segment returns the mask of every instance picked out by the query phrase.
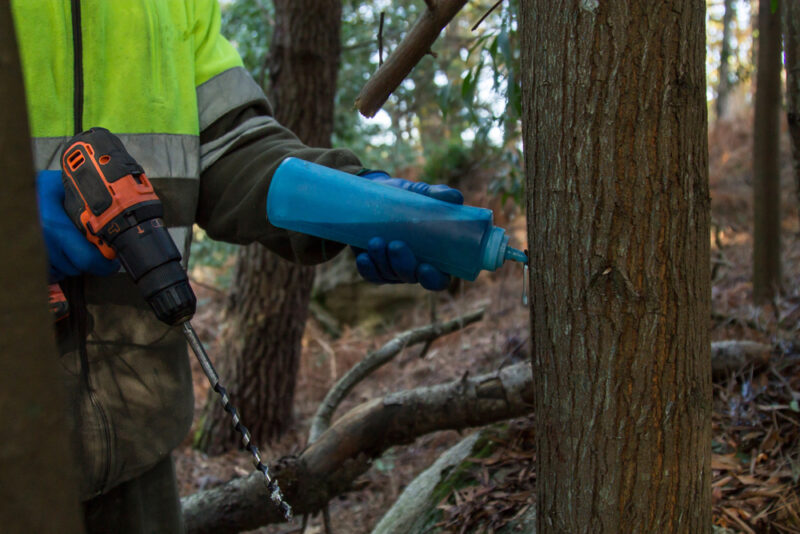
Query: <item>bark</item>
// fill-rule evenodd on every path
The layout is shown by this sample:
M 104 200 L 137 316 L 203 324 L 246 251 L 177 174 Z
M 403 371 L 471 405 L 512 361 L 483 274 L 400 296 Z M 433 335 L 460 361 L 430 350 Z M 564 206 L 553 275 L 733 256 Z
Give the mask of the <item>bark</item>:
M 430 0 L 426 9 L 397 48 L 379 68 L 377 72 L 370 78 L 356 98 L 355 106 L 365 117 L 372 117 L 378 112 L 391 94 L 426 54 L 431 53 L 431 47 L 442 30 L 455 16 L 467 2 L 467 0 Z
M 798 206 L 800 206 L 800 2 L 788 1 L 784 3 L 785 12 L 784 27 L 785 64 L 787 92 L 786 96 L 787 104 L 787 115 L 789 131 L 792 144 L 793 162 L 795 185 L 795 190 Z
M 349 392 L 361 381 L 370 374 L 393 359 L 396 355 L 406 348 L 422 342 L 430 343 L 437 338 L 461 329 L 483 318 L 485 309 L 478 310 L 444 323 L 437 323 L 403 332 L 377 350 L 369 353 L 366 357 L 355 365 L 340 379 L 334 385 L 326 395 L 314 416 L 309 433 L 309 443 L 313 443 L 330 425 L 330 421 L 336 409 Z
M 291 424 L 295 383 L 314 274 L 313 268 L 291 264 L 257 244 L 241 248 L 238 255 L 233 284 L 225 312 L 230 326 L 224 338 L 231 356 L 221 366 L 221 374 L 237 407 L 255 442 L 262 444 L 282 435 Z M 275 23 L 270 62 L 271 96 L 277 119 L 309 146 L 329 147 L 333 128 L 333 111 L 340 51 L 341 0 L 275 0 Z M 227 416 L 212 391 L 207 402 L 202 432 L 197 446 L 214 455 L 239 445 L 239 434 L 232 429 Z
M 616 532 L 707 533 L 711 531 L 711 375 L 709 351 L 710 276 L 704 0 L 601 2 L 597 0 L 562 0 L 543 2 L 521 1 L 524 143 L 528 199 L 527 205 L 531 266 L 531 322 L 535 415 L 537 419 L 537 529 L 538 533 Z
M 71 425 L 65 409 L 67 395 L 61 383 L 51 317 L 48 311 L 46 257 L 37 211 L 34 174 L 22 76 L 9 3 L 0 4 L 0 94 L 0 162 L 5 175 L 4 191 L 0 198 L 0 230 L 6 238 L 3 242 L 3 260 L 0 265 L 0 355 L 0 425 L 6 438 L 0 442 L 0 486 L 3 490 L 0 523 L 4 532 L 24 532 L 77 534 L 84 532 L 80 510 L 76 460 L 69 438 Z
M 716 105 L 717 120 L 726 118 L 728 111 L 728 98 L 731 87 L 730 78 L 730 69 L 729 62 L 731 54 L 731 45 L 732 23 L 734 19 L 735 9 L 733 0 L 724 0 L 723 29 L 723 34 L 720 53 L 720 65 L 718 73 L 719 78 Z
M 368 401 L 347 413 L 296 458 L 284 458 L 274 470 L 286 498 L 292 505 L 296 515 L 317 512 L 332 498 L 348 490 L 354 479 L 368 469 L 371 461 L 391 446 L 408 443 L 420 436 L 437 430 L 469 428 L 527 414 L 530 410 L 532 376 L 529 363 L 521 363 L 490 374 L 457 380 L 450 383 L 404 391 Z M 189 534 L 228 534 L 282 521 L 282 517 L 276 507 L 270 505 L 260 472 L 244 478 L 236 479 L 220 487 L 183 498 L 182 504 Z
M 758 305 L 768 301 L 779 292 L 781 284 L 780 193 L 779 148 L 779 115 L 781 107 L 781 41 L 780 10 L 772 13 L 770 0 L 760 0 L 758 22 L 759 31 L 757 61 L 753 157 L 754 190 L 753 273 L 753 298 Z

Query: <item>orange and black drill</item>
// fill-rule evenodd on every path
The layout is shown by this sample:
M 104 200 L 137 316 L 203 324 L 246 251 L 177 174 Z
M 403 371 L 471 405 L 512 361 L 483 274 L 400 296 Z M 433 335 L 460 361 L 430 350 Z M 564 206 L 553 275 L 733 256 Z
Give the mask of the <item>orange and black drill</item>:
M 62 178 L 65 189 L 65 210 L 70 218 L 107 259 L 119 258 L 120 262 L 160 320 L 170 325 L 177 325 L 193 317 L 196 307 L 196 299 L 185 272 L 180 263 L 181 257 L 163 222 L 163 207 L 143 169 L 127 152 L 121 141 L 106 129 L 94 128 L 73 137 L 62 157 Z
M 190 323 L 196 308 L 196 298 L 181 263 L 181 256 L 163 222 L 163 207 L 143 169 L 126 150 L 119 138 L 104 128 L 93 128 L 72 138 L 62 156 L 62 178 L 65 189 L 65 210 L 72 221 L 101 252 L 108 259 L 119 258 L 120 262 L 160 320 L 172 326 L 180 325 L 212 386 L 220 396 L 224 407 L 232 416 L 234 428 L 241 433 L 243 445 L 253 454 L 255 467 L 264 474 L 270 498 L 280 507 L 286 519 L 291 518 L 291 508 L 284 500 L 276 479 L 271 478 L 248 431 L 242 424 L 210 360 Z

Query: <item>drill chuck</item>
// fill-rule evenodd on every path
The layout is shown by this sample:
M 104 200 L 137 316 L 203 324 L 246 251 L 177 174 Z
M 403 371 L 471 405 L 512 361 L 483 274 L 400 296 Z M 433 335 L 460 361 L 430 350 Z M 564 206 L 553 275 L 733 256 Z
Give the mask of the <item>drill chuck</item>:
M 189 319 L 194 315 L 196 307 L 196 299 L 180 261 L 181 257 L 161 218 L 152 218 L 122 232 L 110 243 L 117 253 L 121 263 L 154 311 L 158 319 L 170 325 L 177 325 Z

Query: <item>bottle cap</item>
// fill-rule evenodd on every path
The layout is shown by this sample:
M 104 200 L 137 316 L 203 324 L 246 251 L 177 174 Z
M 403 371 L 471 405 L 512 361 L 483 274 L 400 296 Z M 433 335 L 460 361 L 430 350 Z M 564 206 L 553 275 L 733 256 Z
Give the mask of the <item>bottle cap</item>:
M 481 267 L 483 270 L 494 271 L 504 263 L 509 239 L 503 228 L 498 227 L 494 227 L 489 231 L 485 244 L 483 248 L 482 263 Z

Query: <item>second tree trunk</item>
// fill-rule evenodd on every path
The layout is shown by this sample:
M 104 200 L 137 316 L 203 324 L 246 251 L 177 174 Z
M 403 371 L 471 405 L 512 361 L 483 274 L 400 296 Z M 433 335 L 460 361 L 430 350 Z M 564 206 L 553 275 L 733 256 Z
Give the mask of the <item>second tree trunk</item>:
M 241 248 L 239 253 L 232 287 L 225 313 L 230 326 L 223 337 L 230 353 L 226 357 L 220 373 L 230 385 L 229 392 L 256 444 L 263 444 L 283 434 L 291 423 L 295 384 L 314 271 L 312 267 L 305 267 L 289 263 L 257 244 Z M 339 0 L 275 0 L 275 29 L 270 54 L 271 99 L 277 120 L 292 130 L 307 146 L 330 147 L 333 124 L 334 101 L 340 51 L 341 4 Z M 241 436 L 231 428 L 229 418 L 214 395 L 208 400 L 199 447 L 213 454 L 239 446 Z

